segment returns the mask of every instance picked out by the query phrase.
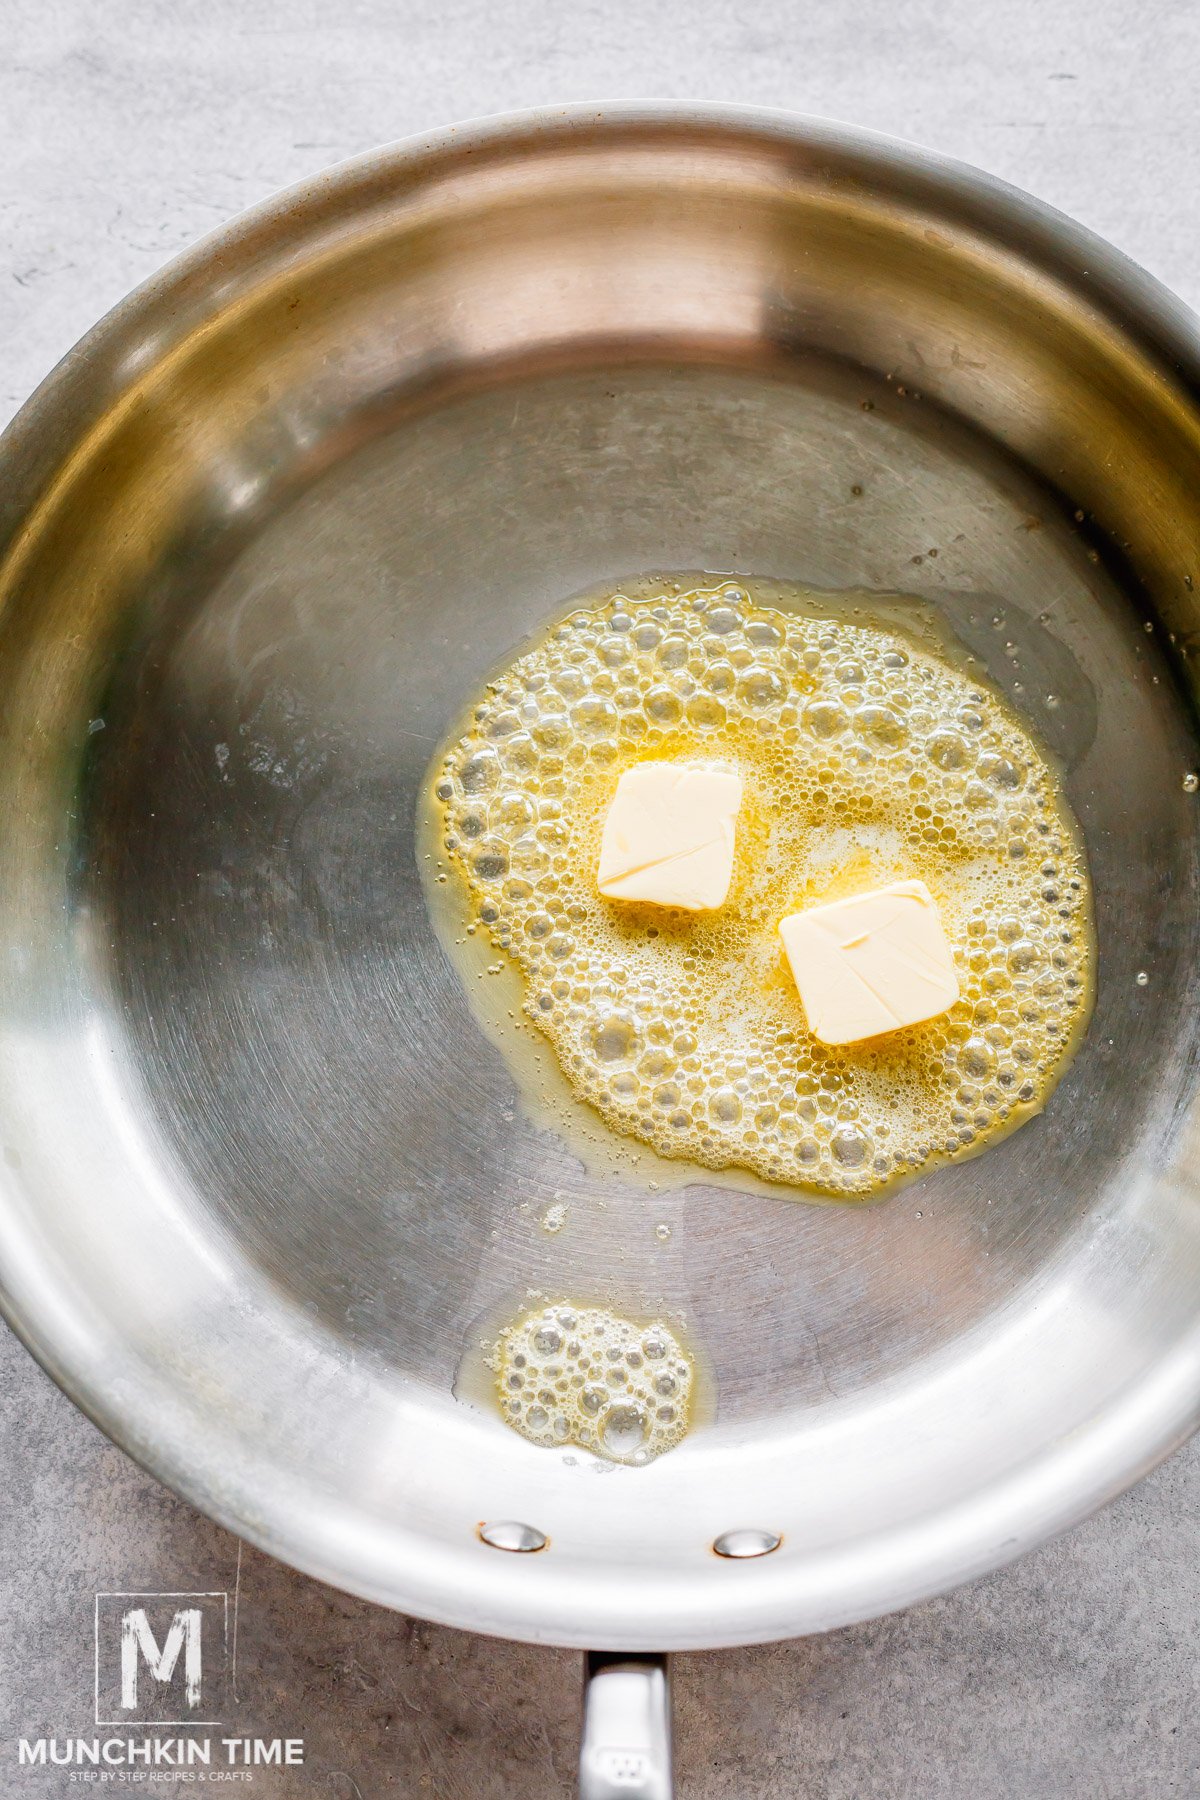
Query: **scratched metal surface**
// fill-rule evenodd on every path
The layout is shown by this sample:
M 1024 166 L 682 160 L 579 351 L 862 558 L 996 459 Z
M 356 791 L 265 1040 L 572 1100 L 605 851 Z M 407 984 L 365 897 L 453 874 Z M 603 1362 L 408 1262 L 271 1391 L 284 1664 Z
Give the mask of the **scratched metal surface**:
M 412 9 L 401 34 L 383 9 L 354 5 L 309 30 L 292 9 L 210 10 L 202 26 L 177 26 L 166 8 L 114 5 L 99 36 L 82 8 L 6 9 L 13 51 L 0 59 L 0 129 L 7 143 L 0 187 L 0 229 L 11 280 L 0 282 L 7 411 L 97 314 L 186 239 L 273 188 L 375 141 L 481 110 L 587 94 L 655 91 L 807 106 L 920 138 L 1024 184 L 1098 228 L 1192 299 L 1200 281 L 1189 255 L 1200 201 L 1171 178 L 1195 147 L 1184 82 L 1196 30 L 1184 7 L 1159 9 L 1150 27 L 1125 8 L 1064 8 L 1052 26 L 1013 5 L 939 26 L 934 8 L 859 8 L 854 19 L 735 25 L 721 9 L 691 8 L 688 33 L 617 10 L 564 22 L 526 10 Z M 1197 1745 L 1189 1709 L 1200 1600 L 1192 1571 L 1199 1459 L 1190 1450 L 1100 1518 L 1005 1574 L 897 1619 L 775 1649 L 680 1659 L 680 1782 L 685 1793 L 1134 1795 L 1194 1790 Z M 260 1776 L 264 1793 L 558 1794 L 570 1790 L 578 1660 L 411 1624 L 329 1592 L 247 1551 L 241 1573 L 238 1724 L 259 1734 L 304 1730 L 311 1760 L 303 1776 Z M 90 1595 L 97 1587 L 234 1587 L 237 1545 L 142 1475 L 77 1416 L 11 1340 L 5 1339 L 2 1426 L 13 1501 L 0 1523 L 5 1599 L 0 1630 L 0 1728 L 7 1732 L 84 1731 L 90 1715 Z M 12 1775 L 13 1792 L 65 1793 L 62 1776 Z M 465 69 L 450 48 L 456 25 L 476 49 Z

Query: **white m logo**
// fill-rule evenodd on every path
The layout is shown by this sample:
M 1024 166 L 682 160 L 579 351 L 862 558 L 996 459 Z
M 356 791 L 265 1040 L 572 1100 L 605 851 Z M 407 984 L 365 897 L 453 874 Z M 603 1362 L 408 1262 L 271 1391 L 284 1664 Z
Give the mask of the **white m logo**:
M 158 1683 L 169 1684 L 183 1650 L 186 1705 L 191 1709 L 199 1706 L 201 1698 L 202 1664 L 202 1612 L 197 1608 L 181 1608 L 175 1612 L 160 1651 L 144 1607 L 124 1611 L 121 1621 L 121 1707 L 132 1712 L 138 1709 L 139 1660 L 144 1660 L 151 1676 Z

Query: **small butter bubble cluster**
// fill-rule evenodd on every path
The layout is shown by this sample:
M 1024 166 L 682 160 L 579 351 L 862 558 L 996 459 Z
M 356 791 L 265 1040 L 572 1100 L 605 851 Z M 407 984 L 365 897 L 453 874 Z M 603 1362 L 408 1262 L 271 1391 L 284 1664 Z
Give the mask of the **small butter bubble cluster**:
M 889 628 L 756 604 L 744 586 L 615 596 L 569 614 L 490 686 L 434 778 L 448 858 L 464 877 L 472 917 L 523 970 L 527 1012 L 551 1041 L 573 1086 L 616 1130 L 709 1167 L 743 1166 L 769 1179 L 844 1197 L 868 1194 L 937 1160 L 972 1151 L 1043 1104 L 1085 1023 L 1091 998 L 1093 955 L 1086 859 L 1056 776 L 1024 727 L 972 671 Z M 876 1039 L 831 1049 L 812 1038 L 777 935 L 780 918 L 803 907 L 909 877 L 929 885 L 954 951 L 962 999 L 939 1019 Z M 699 914 L 605 900 L 596 881 L 602 823 L 622 770 L 645 758 L 715 761 L 742 773 L 744 788 L 730 896 L 722 908 Z
M 693 1376 L 690 1361 L 666 1325 L 637 1326 L 607 1310 L 558 1303 L 524 1317 L 501 1334 L 493 1357 L 499 1401 L 506 1422 L 538 1445 L 549 1447 L 573 1444 L 613 1461 L 642 1466 L 678 1443 L 687 1432 Z

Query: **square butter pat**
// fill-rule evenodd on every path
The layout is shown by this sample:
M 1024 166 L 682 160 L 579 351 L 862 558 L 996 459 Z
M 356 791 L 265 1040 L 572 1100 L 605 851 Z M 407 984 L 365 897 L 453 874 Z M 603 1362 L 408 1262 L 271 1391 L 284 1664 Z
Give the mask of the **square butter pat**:
M 735 823 L 742 796 L 742 781 L 737 774 L 697 764 L 647 761 L 629 768 L 620 778 L 603 827 L 598 877 L 600 891 L 609 898 L 697 910 L 717 908 L 726 899 L 732 874 Z
M 851 1043 L 925 1021 L 947 1010 L 959 999 L 959 987 L 952 956 L 935 903 L 923 882 L 910 879 L 785 917 L 779 929 L 810 1027 L 817 1039 L 831 1045 Z

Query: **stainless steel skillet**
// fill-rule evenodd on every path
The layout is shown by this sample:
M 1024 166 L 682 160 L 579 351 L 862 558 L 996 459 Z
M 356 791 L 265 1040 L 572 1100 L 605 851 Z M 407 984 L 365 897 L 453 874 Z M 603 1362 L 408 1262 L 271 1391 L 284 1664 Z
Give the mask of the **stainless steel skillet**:
M 1196 1174 L 1197 811 L 1193 711 L 1200 569 L 1200 364 L 1194 320 L 1146 276 L 1064 219 L 976 173 L 844 128 L 764 114 L 657 107 L 574 111 L 470 126 L 353 163 L 248 215 L 137 292 L 68 357 L 0 442 L 0 1274 L 5 1312 L 55 1378 L 129 1451 L 206 1511 L 295 1565 L 375 1600 L 465 1627 L 559 1644 L 651 1651 L 748 1642 L 824 1628 L 900 1606 L 998 1565 L 1118 1492 L 1192 1428 L 1200 1385 L 1200 1186 Z M 413 843 L 417 791 L 433 746 L 486 670 L 572 592 L 652 567 L 724 569 L 923 596 L 980 655 L 1067 766 L 1094 873 L 1102 958 L 1090 1036 L 1046 1114 L 1003 1145 L 872 1208 L 815 1207 L 704 1184 L 656 1197 L 594 1176 L 524 1114 L 427 922 Z M 719 1396 L 715 1421 L 652 1468 L 604 1473 L 531 1448 L 451 1391 L 465 1351 L 510 1299 L 595 1285 L 618 1282 L 626 1308 L 687 1316 Z M 646 1671 L 620 1677 L 645 1699 L 645 1746 L 594 1706 L 588 1778 L 653 1793 L 664 1751 Z M 575 1225 L 549 1237 L 537 1217 L 557 1197 Z

